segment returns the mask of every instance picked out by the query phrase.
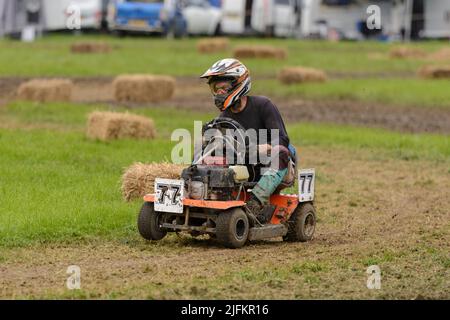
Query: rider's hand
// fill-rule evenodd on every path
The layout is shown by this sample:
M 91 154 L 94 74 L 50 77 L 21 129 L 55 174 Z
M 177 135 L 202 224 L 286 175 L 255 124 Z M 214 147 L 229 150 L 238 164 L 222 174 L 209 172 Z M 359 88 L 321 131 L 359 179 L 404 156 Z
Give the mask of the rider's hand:
M 267 144 L 261 144 L 263 145 L 258 145 L 258 153 L 261 154 L 270 154 L 271 148 L 272 148 L 271 145 Z

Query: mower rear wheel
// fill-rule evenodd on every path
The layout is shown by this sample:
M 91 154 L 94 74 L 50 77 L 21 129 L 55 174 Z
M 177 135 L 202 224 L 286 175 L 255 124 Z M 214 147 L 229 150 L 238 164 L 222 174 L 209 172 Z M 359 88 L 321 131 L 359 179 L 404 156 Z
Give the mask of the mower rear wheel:
M 229 248 L 239 248 L 246 244 L 249 232 L 249 222 L 247 216 L 244 211 L 240 208 L 232 208 L 234 209 L 227 210 L 219 214 L 216 220 L 216 234 L 217 240 L 225 246 Z
M 155 212 L 153 203 L 145 202 L 142 207 L 139 214 L 138 219 L 138 230 L 142 237 L 148 240 L 160 240 L 166 236 L 167 233 L 168 232 L 160 228 L 159 221 L 161 216 L 161 212 Z
M 291 216 L 288 222 L 288 233 L 283 238 L 284 240 L 289 241 L 296 241 L 305 242 L 311 240 L 314 234 L 316 222 L 316 214 L 315 209 L 312 203 L 307 202 L 305 203 L 300 203 L 294 212 Z

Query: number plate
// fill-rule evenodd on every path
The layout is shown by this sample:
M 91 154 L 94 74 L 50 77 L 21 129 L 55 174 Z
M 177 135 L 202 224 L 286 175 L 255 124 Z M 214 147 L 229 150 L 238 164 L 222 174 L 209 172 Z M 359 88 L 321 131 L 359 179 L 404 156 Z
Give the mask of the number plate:
M 129 20 L 128 22 L 128 26 L 129 25 L 133 27 L 137 27 L 140 28 L 146 27 L 148 26 L 148 22 L 145 20 Z
M 299 202 L 313 201 L 314 197 L 314 190 L 315 184 L 314 186 L 315 178 L 315 169 L 302 169 L 298 171 L 299 194 Z
M 155 211 L 163 212 L 182 213 L 183 211 L 183 203 L 184 185 L 184 181 L 182 180 L 163 179 L 157 178 L 155 181 L 155 200 L 154 205 Z

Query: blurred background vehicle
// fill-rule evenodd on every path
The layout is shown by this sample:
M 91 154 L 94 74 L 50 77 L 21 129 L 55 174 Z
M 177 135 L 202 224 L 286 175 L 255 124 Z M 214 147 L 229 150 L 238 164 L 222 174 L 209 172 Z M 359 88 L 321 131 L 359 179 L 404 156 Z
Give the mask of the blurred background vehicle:
M 191 35 L 219 35 L 221 32 L 221 20 L 222 16 L 220 4 L 220 1 L 196 0 L 186 0 L 183 4 L 182 12 L 187 22 L 187 33 Z
M 450 38 L 450 0 L 259 0 L 140 0 L 136 1 L 118 0 L 25 0 L 7 1 L 3 0 L 0 4 L 0 36 L 8 35 L 14 38 L 21 38 L 24 33 L 29 39 L 44 32 L 68 30 L 67 25 L 70 14 L 67 10 L 69 5 L 75 5 L 79 7 L 81 22 L 81 30 L 109 30 L 121 34 L 133 32 L 162 34 L 171 37 L 180 37 L 188 35 L 201 35 L 214 36 L 220 34 L 241 36 L 248 35 L 301 38 L 316 38 L 336 40 L 356 40 L 373 39 L 385 41 L 410 40 L 437 38 Z M 369 29 L 366 22 L 369 15 L 367 8 L 372 5 L 379 6 L 382 28 L 375 30 Z
M 148 1 L 122 1 L 118 0 L 113 2 L 110 6 L 111 11 L 109 14 L 110 18 L 109 29 L 121 35 L 132 32 L 149 33 L 163 33 L 165 30 L 165 19 L 163 10 L 164 6 L 164 2 Z
M 43 12 L 45 18 L 44 23 L 46 31 L 50 31 L 63 30 L 67 29 L 67 20 L 70 13 L 67 10 L 70 5 L 76 5 L 80 8 L 81 22 L 81 29 L 100 29 L 102 22 L 103 0 L 61 0 L 57 1 L 51 0 L 42 0 Z
M 300 24 L 300 19 L 302 0 L 223 0 L 222 5 L 223 15 L 221 25 L 222 31 L 227 34 L 261 35 L 283 37 L 295 36 L 299 30 Z

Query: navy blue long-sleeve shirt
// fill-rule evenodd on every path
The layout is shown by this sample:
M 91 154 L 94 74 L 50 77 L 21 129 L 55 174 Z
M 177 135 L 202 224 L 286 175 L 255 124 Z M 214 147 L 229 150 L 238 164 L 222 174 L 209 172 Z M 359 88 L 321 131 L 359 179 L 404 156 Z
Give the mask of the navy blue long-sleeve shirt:
M 261 96 L 248 96 L 246 107 L 241 112 L 237 113 L 232 112 L 229 108 L 221 113 L 221 117 L 231 118 L 239 123 L 246 129 L 254 129 L 258 132 L 259 129 L 268 129 L 268 141 L 265 143 L 271 144 L 270 129 L 279 129 L 279 144 L 287 148 L 289 145 L 289 138 L 283 120 L 277 107 L 267 97 Z

